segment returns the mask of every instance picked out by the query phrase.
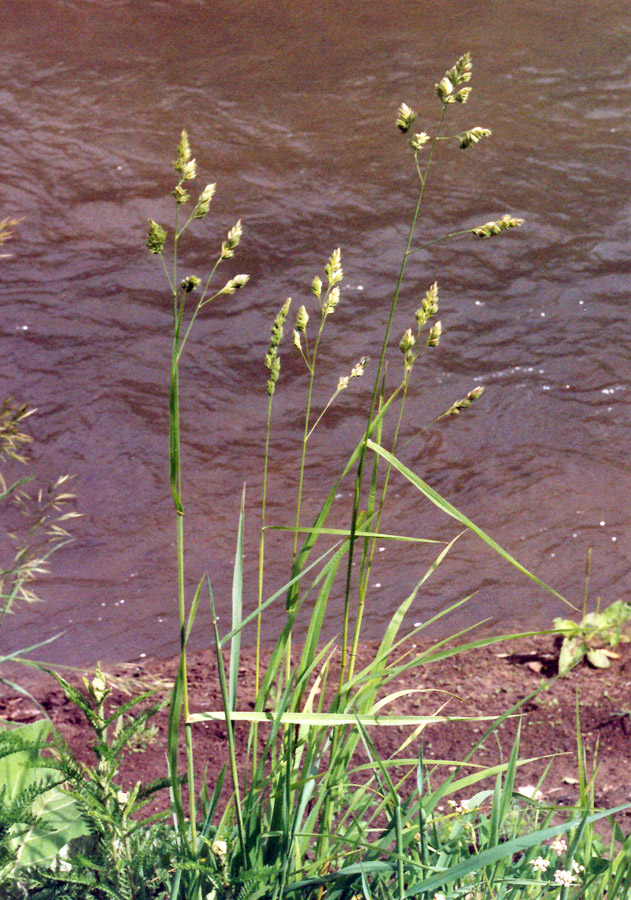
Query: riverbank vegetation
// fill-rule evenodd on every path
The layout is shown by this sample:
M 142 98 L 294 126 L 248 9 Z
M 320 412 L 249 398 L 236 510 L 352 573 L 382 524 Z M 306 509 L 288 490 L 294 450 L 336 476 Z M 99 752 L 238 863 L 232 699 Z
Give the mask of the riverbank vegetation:
M 194 189 L 198 171 L 186 131 L 181 136 L 174 161 L 173 222 L 150 221 L 146 247 L 161 262 L 174 315 L 169 371 L 169 466 L 176 544 L 175 578 L 181 652 L 168 696 L 163 699 L 150 688 L 127 700 L 117 696 L 99 667 L 80 687 L 57 672 L 48 672 L 92 732 L 91 755 L 77 753 L 45 719 L 1 732 L 3 801 L 0 840 L 3 887 L 6 897 L 222 900 L 226 898 L 399 898 L 627 897 L 631 894 L 630 842 L 613 817 L 629 804 L 605 811 L 596 808 L 592 763 L 584 750 L 577 711 L 578 795 L 572 804 L 555 805 L 543 796 L 539 782 L 520 787 L 520 733 L 517 727 L 500 763 L 471 762 L 485 742 L 501 740 L 502 728 L 544 689 L 540 686 L 501 713 L 454 714 L 419 676 L 428 666 L 500 641 L 463 633 L 432 642 L 423 633 L 468 598 L 454 599 L 426 623 L 409 624 L 425 585 L 465 528 L 568 608 L 573 605 L 530 572 L 401 460 L 400 453 L 413 437 L 406 419 L 407 388 L 443 338 L 439 283 L 431 272 L 422 286 L 409 278 L 409 259 L 439 242 L 497 240 L 521 226 L 521 219 L 501 210 L 496 219 L 428 237 L 420 234 L 425 190 L 441 152 L 472 153 L 492 132 L 476 123 L 460 124 L 460 113 L 470 100 L 472 63 L 465 53 L 434 86 L 437 125 L 429 131 L 416 130 L 417 112 L 403 102 L 394 123 L 407 145 L 414 192 L 412 216 L 379 347 L 370 347 L 330 384 L 323 358 L 327 340 L 335 340 L 335 314 L 345 301 L 342 251 L 330 248 L 301 301 L 280 300 L 261 372 L 267 407 L 258 549 L 258 574 L 254 592 L 244 582 L 245 490 L 236 529 L 230 628 L 220 629 L 211 579 L 202 573 L 192 597 L 187 595 L 185 494 L 182 474 L 186 440 L 181 428 L 180 366 L 192 330 L 209 305 L 229 302 L 233 293 L 247 288 L 248 276 L 232 268 L 244 232 L 240 220 L 225 235 L 208 272 L 194 273 L 182 265 L 187 232 L 208 218 L 216 185 Z M 365 421 L 348 460 L 313 519 L 305 523 L 304 500 L 312 433 L 347 392 L 369 377 L 372 385 Z M 295 388 L 285 379 L 280 357 L 295 352 L 306 373 L 303 437 L 294 474 L 295 508 L 283 522 L 272 521 L 268 509 L 276 393 Z M 384 542 L 431 548 L 433 558 L 394 610 L 379 642 L 370 645 L 363 639 L 374 559 Z M 382 528 L 393 480 L 418 493 L 456 523 L 449 542 Z M 201 604 L 212 610 L 216 701 L 204 709 L 191 707 L 189 641 Z M 125 786 L 119 774 L 126 756 L 156 739 L 155 718 L 168 707 L 164 777 Z M 478 727 L 470 749 L 459 759 L 431 757 L 425 750 L 433 727 L 461 727 Z M 288 579 L 271 590 L 265 579 L 267 545 L 271 531 L 288 535 Z M 207 727 L 221 728 L 223 766 L 214 779 L 207 777 L 196 753 L 196 733 Z M 271 605 L 285 609 L 285 623 L 273 648 L 262 647 L 262 622 Z M 476 386 L 428 423 L 427 429 L 470 411 L 483 392 Z M 343 605 L 343 625 L 336 640 L 323 639 L 323 627 L 332 602 Z M 246 703 L 241 688 L 242 661 L 247 655 L 252 682 Z M 350 498 L 344 521 L 336 500 L 343 483 Z M 401 335 L 393 330 L 403 311 L 410 322 Z M 166 790 L 169 800 L 166 815 L 155 800 Z M 293 633 L 299 622 L 303 636 L 298 647 Z M 379 733 L 391 735 L 385 755 Z M 416 708 L 400 712 L 402 698 Z M 597 826 L 609 822 L 606 839 Z M 255 594 L 253 609 L 244 600 Z

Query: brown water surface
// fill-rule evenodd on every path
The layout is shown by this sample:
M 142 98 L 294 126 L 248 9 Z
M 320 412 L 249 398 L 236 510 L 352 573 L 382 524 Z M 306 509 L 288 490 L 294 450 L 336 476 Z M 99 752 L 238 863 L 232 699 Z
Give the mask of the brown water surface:
M 434 129 L 440 108 L 431 86 L 464 50 L 474 54 L 473 94 L 469 105 L 455 111 L 455 129 L 480 123 L 494 135 L 466 153 L 444 146 L 430 178 L 420 230 L 424 237 L 478 224 L 509 211 L 527 220 L 522 230 L 497 240 L 450 243 L 412 257 L 392 342 L 391 374 L 399 370 L 398 340 L 430 282 L 439 281 L 444 340 L 415 373 L 409 400 L 406 438 L 477 384 L 489 388 L 475 409 L 405 447 L 403 460 L 546 581 L 580 604 L 587 547 L 594 547 L 591 600 L 629 598 L 630 470 L 628 459 L 631 364 L 629 349 L 631 25 L 627 0 L 568 0 L 550 5 L 531 0 L 444 3 L 347 0 L 341 4 L 127 0 L 4 0 L 0 3 L 1 215 L 24 217 L 8 260 L 2 261 L 2 391 L 37 406 L 35 470 L 43 480 L 71 472 L 83 518 L 41 590 L 46 600 L 3 623 L 2 652 L 66 631 L 41 653 L 56 662 L 114 661 L 175 652 L 177 636 L 174 569 L 174 529 L 165 458 L 170 308 L 161 268 L 143 248 L 147 218 L 169 219 L 174 149 L 183 126 L 190 133 L 202 180 L 218 182 L 211 217 L 195 229 L 186 247 L 186 271 L 203 273 L 226 230 L 240 217 L 246 230 L 233 269 L 251 273 L 249 288 L 209 308 L 193 335 L 182 374 L 189 586 L 208 569 L 222 616 L 227 619 L 240 489 L 247 480 L 247 604 L 255 599 L 255 546 L 266 405 L 263 363 L 272 318 L 286 296 L 309 303 L 309 284 L 334 248 L 341 245 L 346 278 L 339 307 L 326 330 L 318 407 L 361 354 L 376 355 L 414 203 L 415 176 L 404 140 L 393 127 L 401 100 L 418 108 L 420 128 Z M 562 606 L 469 538 L 463 538 L 420 594 L 411 621 L 423 620 L 466 595 L 476 596 L 441 626 L 443 633 L 490 616 L 495 630 L 547 625 Z M 295 491 L 306 378 L 287 346 L 272 445 L 270 518 L 289 525 Z M 345 392 L 311 438 L 304 519 L 308 521 L 361 431 L 368 380 Z M 371 581 L 367 632 L 374 637 L 432 559 L 432 553 L 383 543 Z M 456 528 L 397 478 L 385 527 L 424 537 L 452 537 Z M 286 578 L 285 545 L 269 539 L 268 591 Z M 332 524 L 346 525 L 351 483 L 341 489 Z M 210 640 L 205 612 L 193 639 L 198 647 Z M 266 637 L 274 637 L 283 613 L 270 608 Z M 340 629 L 340 609 L 329 614 L 328 634 Z

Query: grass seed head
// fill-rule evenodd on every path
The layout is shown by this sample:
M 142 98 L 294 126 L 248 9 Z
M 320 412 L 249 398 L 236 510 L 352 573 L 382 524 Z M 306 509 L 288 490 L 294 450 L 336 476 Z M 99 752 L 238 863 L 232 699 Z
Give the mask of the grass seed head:
M 174 189 L 172 193 L 175 199 L 177 205 L 181 205 L 185 203 L 190 199 L 190 195 L 182 185 L 178 184 Z
M 267 384 L 267 392 L 270 397 L 273 396 L 280 372 L 280 358 L 277 353 L 277 349 L 284 335 L 284 327 L 288 314 L 291 303 L 291 298 L 288 298 L 283 305 L 275 317 L 271 330 L 271 335 L 270 344 L 265 359 L 265 364 L 269 374 L 269 378 Z
M 525 220 L 513 217 L 508 214 L 506 214 L 497 221 L 490 221 L 481 226 L 472 229 L 472 233 L 476 236 L 483 239 L 491 237 L 502 233 L 514 227 L 518 227 L 522 225 Z
M 174 170 L 184 177 L 185 168 L 191 160 L 191 150 L 189 141 L 187 131 L 183 129 L 177 151 L 177 157 L 173 162 Z
M 309 316 L 306 309 L 304 305 L 301 305 L 296 316 L 295 329 L 296 333 L 304 333 L 308 324 Z
M 402 336 L 399 346 L 404 358 L 404 365 L 406 374 L 410 372 L 415 359 L 414 348 L 416 343 L 416 339 L 409 327 Z
M 340 297 L 340 289 L 336 285 L 330 292 L 327 298 L 323 311 L 325 316 L 333 312 L 338 304 Z
M 165 229 L 153 220 L 149 220 L 148 234 L 146 244 L 149 250 L 153 254 L 158 254 L 162 252 L 167 235 Z
M 193 218 L 200 219 L 204 218 L 208 214 L 210 203 L 213 197 L 216 185 L 213 183 L 205 186 L 198 199 L 193 214 Z
M 200 278 L 194 275 L 190 275 L 183 279 L 181 283 L 182 290 L 186 293 L 190 293 L 198 287 L 201 282 Z
M 283 336 L 284 332 L 284 325 L 286 321 L 291 303 L 291 298 L 288 298 L 279 311 L 275 319 L 271 329 L 271 338 L 270 347 L 278 347 Z
M 429 332 L 427 340 L 427 347 L 434 347 L 438 346 L 442 332 L 442 325 L 440 320 L 435 322 Z
M 224 286 L 219 293 L 229 295 L 234 294 L 236 290 L 239 290 L 246 285 L 250 277 L 246 274 L 238 274 L 228 281 Z
M 403 133 L 407 133 L 410 129 L 417 116 L 417 112 L 410 107 L 405 103 L 402 103 L 399 108 L 397 114 L 396 127 Z
M 449 78 L 445 75 L 434 87 L 436 93 L 443 104 L 446 104 L 455 101 L 451 95 L 454 89 L 454 86 Z
M 182 178 L 185 180 L 194 180 L 196 177 L 196 159 L 192 159 L 185 164 L 182 174 Z
M 222 260 L 230 258 L 234 255 L 234 251 L 239 244 L 242 234 L 242 227 L 241 220 L 238 220 L 236 224 L 228 232 L 226 240 L 222 243 L 221 252 L 221 258 Z
M 15 227 L 22 221 L 19 219 L 8 217 L 6 217 L 0 221 L 0 245 L 10 240 L 13 236 Z M 0 258 L 5 258 L 11 254 L 0 254 Z
M 364 356 L 355 365 L 352 369 L 350 376 L 351 378 L 360 377 L 364 374 L 365 368 L 369 358 Z
M 456 102 L 465 103 L 470 92 L 470 88 L 462 89 L 459 91 L 455 92 L 456 87 L 470 80 L 472 68 L 472 61 L 470 53 L 464 53 L 451 68 L 447 70 L 444 77 L 435 86 L 435 90 L 439 98 L 444 105 Z
M 274 395 L 280 372 L 280 358 L 275 351 L 268 351 L 265 362 L 269 372 L 269 376 L 267 384 L 267 392 L 270 397 Z
M 419 331 L 431 317 L 437 313 L 438 309 L 438 285 L 435 281 L 426 293 L 422 301 L 421 307 L 417 310 L 415 315 Z
M 456 62 L 453 67 L 446 72 L 446 76 L 454 85 L 458 85 L 470 81 L 472 70 L 472 59 L 471 54 L 467 52 L 460 57 Z
M 424 132 L 420 132 L 413 135 L 409 142 L 410 146 L 414 151 L 418 151 L 422 149 L 428 142 L 430 138 L 428 134 Z
M 325 268 L 325 271 L 329 285 L 329 287 L 333 287 L 341 282 L 343 278 L 343 271 L 341 267 L 341 251 L 338 247 L 331 256 Z
M 339 379 L 336 391 L 338 393 L 347 387 L 351 379 L 361 377 L 364 373 L 368 358 L 364 356 L 353 366 L 349 375 L 339 377 Z
M 458 134 L 460 149 L 466 149 L 480 141 L 484 137 L 491 136 L 492 132 L 488 129 L 477 126 Z
M 467 409 L 481 396 L 485 389 L 483 386 L 478 386 L 469 392 L 466 397 L 455 402 L 447 411 L 444 415 L 447 416 L 458 416 L 463 410 Z

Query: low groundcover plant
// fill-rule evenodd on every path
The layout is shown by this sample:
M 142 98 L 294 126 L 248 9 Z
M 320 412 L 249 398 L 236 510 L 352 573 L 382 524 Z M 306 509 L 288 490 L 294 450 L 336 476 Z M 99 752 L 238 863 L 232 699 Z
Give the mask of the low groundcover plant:
M 464 632 L 418 652 L 411 643 L 420 631 L 466 600 L 455 600 L 426 624 L 409 628 L 405 620 L 427 581 L 454 544 L 392 532 L 382 526 L 391 478 L 400 476 L 463 528 L 471 530 L 512 565 L 566 603 L 397 458 L 407 435 L 405 413 L 408 388 L 424 353 L 434 353 L 443 337 L 439 284 L 431 275 L 420 292 L 406 279 L 409 257 L 440 241 L 493 239 L 519 227 L 522 220 L 506 212 L 485 223 L 419 239 L 424 191 L 440 149 L 469 152 L 492 134 L 480 125 L 448 130 L 451 114 L 470 100 L 471 56 L 464 53 L 435 85 L 438 115 L 435 129 L 414 131 L 417 112 L 401 103 L 395 125 L 408 142 L 416 200 L 380 348 L 369 348 L 330 384 L 320 356 L 343 298 L 342 252 L 334 248 L 311 283 L 309 301 L 279 303 L 264 364 L 267 411 L 255 608 L 244 606 L 243 546 L 247 505 L 244 492 L 237 530 L 229 632 L 220 635 L 210 575 L 202 574 L 192 597 L 187 597 L 179 367 L 193 326 L 209 304 L 222 302 L 248 285 L 248 275 L 229 270 L 244 232 L 239 220 L 228 230 L 208 273 L 181 272 L 182 244 L 186 231 L 209 216 L 215 184 L 193 191 L 198 169 L 185 131 L 176 150 L 173 224 L 149 223 L 147 247 L 162 263 L 174 312 L 169 385 L 169 465 L 175 524 L 180 663 L 170 700 L 167 754 L 172 823 L 139 817 L 136 810 L 160 783 L 124 792 L 113 782 L 123 752 L 158 707 L 132 713 L 136 700 L 121 709 L 108 710 L 108 688 L 99 671 L 83 692 L 55 676 L 96 732 L 96 768 L 79 768 L 62 742 L 51 758 L 38 746 L 31 764 L 53 774 L 82 811 L 89 833 L 66 843 L 53 865 L 21 871 L 10 864 L 4 869 L 9 887 L 37 898 L 162 898 L 196 900 L 297 897 L 349 900 L 357 898 L 600 897 L 628 897 L 630 892 L 629 842 L 614 821 L 610 846 L 600 844 L 593 824 L 608 814 L 594 808 L 592 783 L 581 768 L 581 804 L 574 810 L 559 810 L 514 787 L 520 762 L 518 738 L 507 761 L 492 767 L 470 767 L 473 754 L 516 708 L 483 725 L 483 734 L 462 762 L 425 760 L 421 735 L 431 724 L 448 718 L 441 706 L 410 717 L 388 711 L 413 688 L 397 686 L 418 666 L 497 639 L 462 642 Z M 294 510 L 285 522 L 270 522 L 267 508 L 274 399 L 282 385 L 281 360 L 286 329 L 306 371 L 307 389 Z M 313 522 L 304 523 L 303 500 L 311 435 L 334 404 L 370 373 L 373 385 L 364 428 Z M 359 653 L 371 572 L 379 541 L 433 547 L 435 558 L 393 613 L 371 660 Z M 189 700 L 187 646 L 201 601 L 210 603 L 222 708 L 192 712 Z M 226 729 L 226 766 L 216 784 L 196 781 L 195 726 L 202 721 L 221 721 Z M 266 593 L 266 538 L 272 528 L 291 535 L 287 582 Z M 241 710 L 237 688 L 242 635 L 252 625 L 256 650 L 254 709 Z M 285 623 L 275 645 L 263 653 L 261 621 L 271 605 L 284 606 Z M 322 629 L 332 597 L 343 598 L 343 628 L 338 640 L 322 641 Z M 430 426 L 467 412 L 483 393 L 478 386 L 433 417 Z M 408 728 L 396 754 L 383 759 L 378 748 L 380 727 Z M 350 482 L 352 500 L 345 523 L 333 516 L 333 502 L 343 481 Z M 412 298 L 408 329 L 392 338 L 397 311 Z M 248 728 L 246 762 L 237 763 L 237 728 Z M 299 648 L 291 636 L 299 616 L 307 619 Z

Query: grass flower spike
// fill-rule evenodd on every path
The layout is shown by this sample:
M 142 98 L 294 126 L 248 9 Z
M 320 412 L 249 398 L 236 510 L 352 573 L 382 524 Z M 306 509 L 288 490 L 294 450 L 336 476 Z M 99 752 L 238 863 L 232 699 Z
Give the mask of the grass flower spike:
M 238 274 L 229 280 L 220 291 L 219 293 L 227 295 L 233 294 L 245 286 L 249 280 L 249 275 L 245 274 Z
M 498 235 L 512 228 L 521 226 L 524 220 L 510 216 L 509 214 L 505 214 L 497 221 L 490 221 L 481 226 L 471 229 L 471 233 L 483 239 Z
M 221 259 L 224 260 L 230 258 L 234 255 L 234 251 L 239 244 L 242 234 L 242 227 L 240 219 L 228 233 L 226 240 L 222 243 L 221 254 Z
M 430 137 L 427 133 L 423 132 L 419 132 L 412 137 L 409 142 L 410 146 L 414 151 L 418 152 L 430 141 Z
M 206 186 L 200 195 L 196 204 L 193 214 L 193 218 L 200 219 L 204 218 L 208 214 L 211 201 L 215 192 L 216 185 L 214 183 L 206 185 Z
M 434 347 L 438 346 L 442 332 L 442 325 L 441 321 L 437 321 L 431 328 L 428 335 L 427 342 L 427 347 Z
M 492 132 L 488 129 L 477 126 L 457 135 L 461 149 L 465 149 L 479 142 L 484 137 L 491 136 Z
M 269 374 L 267 385 L 267 394 L 272 397 L 275 391 L 280 372 L 280 358 L 277 351 L 284 334 L 284 325 L 286 321 L 291 303 L 291 298 L 288 298 L 281 308 L 274 321 L 271 331 L 271 339 L 268 351 L 265 358 L 265 365 L 268 370 Z
M 410 107 L 406 103 L 402 103 L 398 110 L 398 116 L 396 122 L 396 127 L 403 133 L 408 133 L 418 114 Z
M 167 233 L 165 229 L 152 219 L 149 223 L 148 234 L 146 244 L 149 250 L 153 254 L 160 254 L 162 251 L 167 237 Z
M 343 271 L 341 267 L 341 251 L 338 247 L 331 256 L 325 268 L 325 273 L 327 277 L 329 288 L 332 288 L 343 280 Z
M 429 319 L 437 313 L 438 309 L 438 284 L 434 282 L 424 296 L 421 306 L 417 311 L 415 315 L 419 332 Z

